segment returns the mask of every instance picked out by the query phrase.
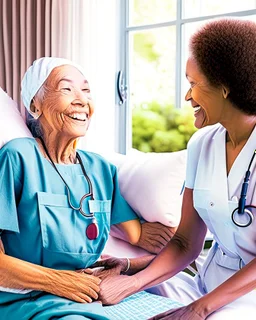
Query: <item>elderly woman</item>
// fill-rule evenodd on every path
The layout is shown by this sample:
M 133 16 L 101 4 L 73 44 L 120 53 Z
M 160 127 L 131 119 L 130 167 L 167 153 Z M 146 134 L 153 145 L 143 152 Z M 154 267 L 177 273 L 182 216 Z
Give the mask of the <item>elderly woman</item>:
M 139 260 L 131 260 L 130 274 L 139 272 L 131 276 L 115 276 L 112 280 L 106 279 L 100 284 L 102 300 L 106 303 L 115 303 L 130 294 L 153 286 L 172 277 L 166 284 L 170 297 L 186 305 L 176 310 L 171 310 L 153 319 L 194 319 L 253 319 L 256 311 L 256 200 L 255 187 L 256 177 L 256 160 L 255 156 L 256 138 L 256 23 L 248 21 L 232 19 L 222 19 L 209 22 L 196 32 L 190 40 L 190 55 L 186 67 L 186 76 L 190 85 L 186 98 L 194 110 L 195 126 L 200 129 L 192 138 L 188 146 L 188 158 L 185 190 L 183 199 L 182 218 L 176 234 L 156 258 L 151 262 L 147 268 L 138 272 L 146 266 Z M 179 273 L 198 256 L 202 248 L 207 228 L 211 231 L 214 237 L 214 243 L 203 265 L 198 268 L 199 274 L 193 278 L 187 274 Z M 112 290 L 113 286 L 120 290 Z M 159 295 L 164 292 L 159 290 Z
M 158 228 L 161 240 L 145 237 L 155 225 L 146 224 L 142 226 L 133 211 L 122 197 L 119 191 L 116 168 L 98 155 L 75 149 L 78 138 L 84 136 L 88 128 L 94 109 L 89 86 L 82 69 L 70 61 L 58 58 L 42 58 L 35 61 L 26 73 L 22 82 L 22 97 L 25 106 L 38 122 L 37 138 L 22 138 L 13 140 L 5 145 L 0 151 L 0 204 L 1 208 L 0 221 L 1 234 L 0 265 L 0 313 L 2 319 L 90 319 L 108 319 L 100 303 L 84 304 L 98 299 L 100 278 L 92 275 L 86 268 L 92 265 L 100 256 L 108 237 L 110 226 L 115 223 L 130 243 L 149 249 L 152 245 L 161 249 L 172 235 L 167 227 Z M 126 272 L 129 267 L 129 259 L 121 259 L 116 266 L 115 272 Z M 152 260 L 151 255 L 146 260 Z

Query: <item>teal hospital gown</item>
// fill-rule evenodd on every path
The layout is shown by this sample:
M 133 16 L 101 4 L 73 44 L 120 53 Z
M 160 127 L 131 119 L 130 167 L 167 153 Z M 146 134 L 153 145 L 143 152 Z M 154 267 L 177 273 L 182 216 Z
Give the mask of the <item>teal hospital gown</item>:
M 10 141 L 0 151 L 0 229 L 4 230 L 2 234 L 2 240 L 7 255 L 39 265 L 56 269 L 74 270 L 88 267 L 98 259 L 106 243 L 111 225 L 138 218 L 120 194 L 117 177 L 116 167 L 106 161 L 100 156 L 96 154 L 82 151 L 78 151 L 82 159 L 84 166 L 93 186 L 95 214 L 99 229 L 99 237 L 94 240 L 88 240 L 85 232 L 87 225 L 91 223 L 91 219 L 86 218 L 76 210 L 71 209 L 67 199 L 67 191 L 65 185 L 49 161 L 43 157 L 34 138 L 21 138 Z M 31 293 L 21 294 L 0 292 L 0 319 L 67 319 L 109 319 L 104 312 L 104 308 L 98 303 L 82 304 L 44 292 L 32 291 Z M 71 191 L 71 203 L 78 208 L 81 197 L 89 191 L 89 186 L 79 164 L 61 165 L 56 165 Z M 87 198 L 82 208 L 88 214 L 90 212 Z

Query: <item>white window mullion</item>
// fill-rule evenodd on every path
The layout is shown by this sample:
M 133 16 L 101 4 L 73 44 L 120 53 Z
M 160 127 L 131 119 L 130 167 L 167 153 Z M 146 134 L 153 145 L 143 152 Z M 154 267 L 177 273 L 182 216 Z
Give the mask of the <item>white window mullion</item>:
M 176 78 L 175 85 L 175 104 L 176 108 L 181 108 L 181 98 L 180 100 L 181 94 L 181 73 L 180 73 L 182 61 L 182 4 L 183 0 L 177 0 L 177 10 L 176 31 L 176 71 L 175 80 Z

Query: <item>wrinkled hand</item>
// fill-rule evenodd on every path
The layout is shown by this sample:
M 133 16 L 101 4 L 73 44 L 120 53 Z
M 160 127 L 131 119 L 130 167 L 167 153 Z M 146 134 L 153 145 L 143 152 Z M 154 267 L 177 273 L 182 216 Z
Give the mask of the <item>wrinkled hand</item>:
M 138 291 L 139 287 L 139 280 L 134 276 L 118 275 L 116 276 L 106 278 L 101 282 L 100 287 L 99 299 L 102 303 L 104 305 L 110 305 L 119 303 L 121 301 L 128 296 Z
M 199 315 L 193 308 L 193 304 L 189 305 L 184 307 L 172 309 L 157 315 L 147 320 L 181 320 L 179 319 L 186 320 L 202 320 L 207 319 L 204 317 Z
M 174 235 L 176 228 L 168 227 L 161 224 L 157 222 L 146 222 L 142 224 L 141 236 L 139 241 L 136 245 L 152 253 L 156 254 L 160 252 L 166 245 Z
M 89 274 L 84 269 L 84 272 L 69 271 L 63 270 L 56 270 L 53 277 L 51 279 L 49 286 L 46 291 L 55 295 L 59 296 L 64 297 L 71 300 L 82 303 L 91 302 L 98 298 L 98 294 L 100 290 L 99 285 L 101 281 L 99 278 Z
M 89 270 L 91 271 L 93 275 L 99 277 L 100 279 L 104 279 L 107 277 L 111 277 L 117 275 L 119 275 L 126 270 L 128 266 L 128 262 L 126 258 L 118 258 L 107 255 L 102 255 L 100 260 L 99 260 L 91 266 Z

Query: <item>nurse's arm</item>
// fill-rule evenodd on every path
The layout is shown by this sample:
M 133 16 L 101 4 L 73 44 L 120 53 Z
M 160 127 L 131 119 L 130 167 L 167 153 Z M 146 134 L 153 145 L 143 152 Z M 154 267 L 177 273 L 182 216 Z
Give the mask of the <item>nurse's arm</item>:
M 208 315 L 212 313 L 222 307 L 228 304 L 251 291 L 256 289 L 256 257 L 251 262 L 246 265 L 240 270 L 219 286 L 208 294 L 201 298 L 196 302 L 199 306 L 205 310 L 205 314 Z
M 197 258 L 203 248 L 207 227 L 194 208 L 193 203 L 193 190 L 191 189 L 185 188 L 182 205 L 182 215 L 180 224 L 174 236 L 167 245 L 156 257 L 149 265 L 147 268 L 136 274 L 136 278 L 139 278 L 140 286 L 142 290 L 158 284 L 168 279 L 184 269 Z
M 43 291 L 72 300 L 83 303 L 91 301 L 98 298 L 99 287 L 100 279 L 91 275 L 84 273 L 81 274 L 74 271 L 64 270 L 57 270 L 44 267 L 34 264 L 9 256 L 4 253 L 4 248 L 1 238 L 0 241 L 0 286 L 4 288 L 19 289 L 26 289 L 38 291 Z
M 184 192 L 182 207 L 182 215 L 180 224 L 175 234 L 168 244 L 163 249 L 152 261 L 146 268 L 126 278 L 122 276 L 115 279 L 106 280 L 101 283 L 101 300 L 109 304 L 115 303 L 134 293 L 156 285 L 172 277 L 180 271 L 185 269 L 188 265 L 196 259 L 202 250 L 207 229 L 205 224 L 196 211 L 193 206 L 193 190 L 186 188 Z M 141 258 L 131 259 L 130 273 L 136 272 L 142 264 L 136 264 Z

